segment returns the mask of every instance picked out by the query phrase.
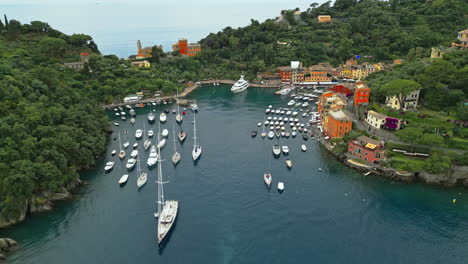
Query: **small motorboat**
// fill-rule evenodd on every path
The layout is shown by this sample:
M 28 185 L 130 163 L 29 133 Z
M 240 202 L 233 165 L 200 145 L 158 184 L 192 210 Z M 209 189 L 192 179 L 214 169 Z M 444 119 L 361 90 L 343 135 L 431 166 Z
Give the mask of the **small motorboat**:
M 307 141 L 308 139 L 308 138 L 307 134 L 304 134 L 302 135 L 303 139 Z
M 119 126 L 119 123 L 115 122 L 114 124 L 115 126 Z
M 264 138 L 268 135 L 267 134 L 266 132 L 262 132 L 261 135 L 262 138 Z
M 258 132 L 256 131 L 252 131 L 251 134 L 252 139 L 253 138 L 257 136 Z
M 258 122 L 257 125 L 259 127 L 263 124 L 260 122 Z
M 295 138 L 297 136 L 297 132 L 295 131 L 294 130 L 291 134 L 291 137 Z
M 279 145 L 277 144 L 276 143 L 273 147 L 273 153 L 275 156 L 279 156 L 281 152 L 281 149 Z
M 280 133 L 281 137 L 285 137 L 285 132 L 283 131 Z
M 135 167 L 137 160 L 133 158 L 131 158 L 127 161 L 126 168 L 129 170 L 133 169 Z
M 126 119 L 126 117 L 125 116 L 121 116 L 121 120 L 125 121 Z
M 283 146 L 282 147 L 282 151 L 286 156 L 289 152 L 289 147 L 285 145 Z
M 119 158 L 122 159 L 124 158 L 126 154 L 124 150 L 121 150 L 119 153 Z
M 281 134 L 278 132 L 276 132 L 275 135 L 277 138 L 280 138 Z
M 131 116 L 135 116 L 136 114 L 135 110 L 132 108 L 131 108 L 129 112 Z
M 286 132 L 285 135 L 286 138 L 289 138 L 290 137 L 290 133 L 288 132 Z
M 286 113 L 287 117 L 288 116 L 292 114 L 292 111 L 288 110 Z
M 124 148 L 126 148 L 131 144 L 129 142 L 125 142 L 123 145 Z
M 157 147 L 157 148 L 161 148 L 160 149 L 164 147 L 166 143 L 166 141 L 163 137 L 163 139 L 160 139 L 162 140 L 158 142 Z
M 267 188 L 271 188 L 272 178 L 271 174 L 269 173 L 265 174 L 264 175 L 264 181 L 267 187 Z
M 269 108 L 268 107 L 265 111 L 266 114 L 270 113 L 271 109 Z
M 138 143 L 134 143 L 132 147 L 135 148 L 139 147 L 138 146 Z
M 279 182 L 277 188 L 280 193 L 284 191 L 284 183 L 283 182 Z
M 182 142 L 184 141 L 186 137 L 186 133 L 184 131 L 180 131 L 178 134 L 179 141 Z
M 287 105 L 290 106 L 296 105 L 295 104 L 296 102 L 294 100 L 290 100 Z
M 120 113 L 121 116 L 125 116 L 127 114 L 123 111 L 121 112 Z
M 133 150 L 131 153 L 131 157 L 134 158 L 138 156 L 138 150 Z
M 136 121 L 135 118 L 132 117 L 130 120 L 131 125 L 132 124 L 135 124 Z
M 163 129 L 161 134 L 163 137 L 167 137 L 169 132 L 168 129 Z
M 124 174 L 119 180 L 119 182 L 118 180 L 119 184 L 123 185 L 124 184 L 127 182 L 129 176 L 128 174 Z
M 286 164 L 289 169 L 292 168 L 292 163 L 290 159 L 286 159 Z
M 106 173 L 112 170 L 115 163 L 111 161 L 110 161 L 108 162 L 107 162 L 104 169 Z
M 116 153 L 116 150 L 112 150 L 111 154 L 112 156 L 116 155 L 117 151 Z
M 120 113 L 116 112 L 115 114 L 116 116 L 120 116 Z
M 153 130 L 149 130 L 148 133 L 148 137 L 153 137 L 154 135 L 154 131 Z
M 167 118 L 166 114 L 165 113 L 161 113 L 160 116 L 160 122 L 162 123 L 166 122 Z
M 293 117 L 298 115 L 298 112 L 296 111 L 295 110 L 292 114 Z
M 301 145 L 301 149 L 303 152 L 307 151 L 307 148 L 305 144 L 303 144 Z
M 273 131 L 269 131 L 268 134 L 269 139 L 273 139 L 274 137 L 274 132 Z
M 137 129 L 135 135 L 136 139 L 140 139 L 142 137 L 143 133 L 142 129 Z

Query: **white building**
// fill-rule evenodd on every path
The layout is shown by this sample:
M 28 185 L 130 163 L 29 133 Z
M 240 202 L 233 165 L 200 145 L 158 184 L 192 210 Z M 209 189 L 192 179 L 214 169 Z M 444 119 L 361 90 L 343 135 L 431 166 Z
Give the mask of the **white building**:
M 367 114 L 366 122 L 370 125 L 378 129 L 379 129 L 385 124 L 387 116 L 386 118 L 386 116 L 376 112 L 372 110 L 369 110 Z
M 412 110 L 416 110 L 420 92 L 420 90 L 416 90 L 412 92 L 405 96 L 399 95 L 400 100 L 399 101 L 397 97 L 398 96 L 387 96 L 386 99 L 386 104 L 387 106 L 397 110 L 401 110 L 405 111 Z M 402 102 L 402 105 L 400 105 L 400 101 Z

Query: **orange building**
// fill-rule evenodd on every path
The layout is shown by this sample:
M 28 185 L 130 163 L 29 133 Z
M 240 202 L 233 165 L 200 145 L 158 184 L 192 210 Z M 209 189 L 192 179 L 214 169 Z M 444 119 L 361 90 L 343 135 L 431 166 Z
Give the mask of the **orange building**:
M 329 73 L 328 69 L 319 65 L 315 65 L 305 70 L 304 79 L 305 82 L 328 82 L 332 81 L 332 77 L 329 74 Z
M 363 83 L 358 82 L 357 84 L 356 82 L 356 88 L 354 94 L 354 104 L 355 106 L 363 104 L 368 104 L 370 95 L 370 91 L 371 91 L 369 87 Z
M 330 138 L 340 138 L 344 136 L 344 135 L 352 130 L 352 120 L 351 115 L 348 111 L 344 110 L 336 110 L 334 111 L 330 111 L 327 117 L 325 118 L 324 131 Z
M 196 55 L 201 52 L 201 44 L 191 43 L 189 45 L 187 39 L 181 38 L 183 39 L 179 39 L 177 43 L 173 44 L 172 47 L 173 51 L 180 51 L 178 52 L 182 55 L 186 55 L 190 57 L 192 57 Z
M 287 83 L 291 83 L 292 81 L 292 71 L 291 67 L 287 66 L 289 67 L 279 67 L 278 70 L 279 75 L 280 73 L 281 82 Z

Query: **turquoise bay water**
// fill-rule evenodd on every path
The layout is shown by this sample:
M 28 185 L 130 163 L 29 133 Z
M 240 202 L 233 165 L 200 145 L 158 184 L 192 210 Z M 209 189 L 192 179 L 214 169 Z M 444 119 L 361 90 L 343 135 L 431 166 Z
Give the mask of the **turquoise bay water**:
M 303 141 L 300 137 L 293 139 L 280 139 L 278 143 L 289 145 L 294 168 L 287 170 L 283 157 L 273 159 L 271 148 L 275 141 L 250 136 L 250 131 L 256 129 L 256 122 L 263 121 L 266 105 L 284 106 L 289 99 L 272 95 L 273 90 L 254 88 L 234 96 L 226 85 L 217 87 L 207 86 L 194 92 L 191 97 L 197 99 L 200 109 L 197 121 L 199 139 L 203 148 L 202 156 L 196 167 L 191 161 L 192 127 L 190 114 L 186 116 L 182 126 L 188 133 L 186 143 L 176 145 L 182 155 L 181 163 L 175 169 L 169 160 L 173 152 L 172 141 L 168 142 L 162 153 L 167 161 L 163 163 L 164 177 L 171 182 L 165 186 L 166 199 L 177 199 L 180 203 L 180 211 L 175 227 L 164 248 L 158 249 L 156 242 L 156 221 L 152 215 L 156 207 L 156 170 L 150 170 L 150 180 L 139 192 L 136 187 L 136 172 L 132 171 L 127 185 L 120 188 L 117 182 L 125 170 L 123 163 L 109 153 L 118 148 L 117 141 L 110 140 L 105 160 L 100 161 L 96 169 L 81 175 L 90 184 L 81 189 L 75 199 L 58 204 L 53 212 L 32 216 L 14 228 L 0 230 L 0 237 L 9 236 L 19 241 L 21 248 L 10 256 L 10 263 L 284 263 L 464 263 L 468 255 L 468 210 L 467 195 L 465 189 L 443 189 L 417 184 L 394 183 L 375 177 L 366 177 L 340 164 L 315 141 Z M 108 114 L 122 125 L 113 131 L 131 130 L 129 141 L 135 143 L 133 131 L 146 125 L 157 131 L 157 123 L 149 126 L 145 114 L 150 110 L 146 108 L 138 111 L 137 123 L 134 127 Z M 285 181 L 285 190 L 281 195 L 273 187 L 269 192 L 264 186 L 262 177 L 268 166 L 269 158 L 275 187 L 278 181 Z M 108 160 L 117 161 L 114 170 L 108 174 L 103 173 L 104 163 Z M 169 114 L 168 122 L 161 127 L 171 130 L 175 115 Z M 308 152 L 302 153 L 299 146 L 305 142 Z M 155 107 L 157 116 L 164 107 Z M 140 155 L 145 163 L 148 152 Z M 452 205 L 452 198 L 457 198 L 458 202 Z
M 292 9 L 298 7 L 306 11 L 311 1 L 301 0 L 291 0 L 287 1 L 273 0 L 257 0 L 253 1 L 241 0 L 222 1 L 208 0 L 192 1 L 188 0 L 170 1 L 135 0 L 7 0 L 1 0 L 0 5 L 0 14 L 7 14 L 10 19 L 17 19 L 24 23 L 35 20 L 46 21 L 53 27 L 67 34 L 80 33 L 91 35 L 103 54 L 114 54 L 125 58 L 132 54 L 136 54 L 136 40 L 141 40 L 143 46 L 163 45 L 164 51 L 170 51 L 173 43 L 177 42 L 177 38 L 187 38 L 191 42 L 196 42 L 205 37 L 211 32 L 217 32 L 228 26 L 235 28 L 248 25 L 252 18 L 261 21 L 278 16 L 283 9 Z

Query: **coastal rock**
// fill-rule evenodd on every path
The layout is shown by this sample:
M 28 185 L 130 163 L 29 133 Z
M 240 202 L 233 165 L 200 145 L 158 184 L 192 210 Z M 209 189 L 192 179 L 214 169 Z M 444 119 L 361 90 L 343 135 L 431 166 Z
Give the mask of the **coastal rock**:
M 45 198 L 41 197 L 36 197 L 38 198 L 33 198 L 30 203 L 30 210 L 29 208 L 30 213 L 39 213 L 48 211 L 52 210 L 52 207 L 49 201 Z
M 1 238 L 0 239 L 0 250 L 4 251 L 9 248 L 9 245 L 7 241 L 5 240 L 7 239 Z
M 5 254 L 4 256 L 1 252 L 0 255 L 0 262 L 2 262 L 6 259 Z
M 0 238 L 0 251 L 7 252 L 12 250 L 16 248 L 17 244 L 18 243 L 14 240 L 9 238 Z
M 23 202 L 23 206 L 22 206 L 18 215 L 16 218 L 11 218 L 7 219 L 3 218 L 0 217 L 0 228 L 5 228 L 20 222 L 24 220 L 28 211 L 29 206 L 29 202 L 27 201 L 25 202 Z
M 18 242 L 10 238 L 5 238 L 5 240 L 8 244 L 10 248 L 13 247 L 17 246 L 18 243 L 16 243 Z
M 84 184 L 83 183 L 79 178 L 75 178 L 75 179 L 68 183 L 65 187 L 68 192 L 71 192 L 80 186 Z M 71 197 L 71 194 L 70 195 Z
M 55 201 L 64 200 L 70 198 L 72 196 L 71 194 L 66 187 L 62 187 L 60 192 L 53 193 L 48 196 L 50 201 Z

